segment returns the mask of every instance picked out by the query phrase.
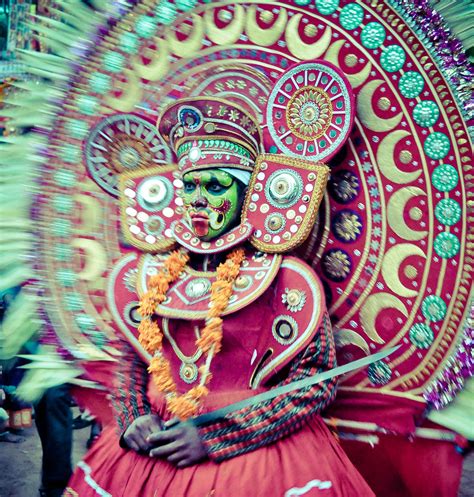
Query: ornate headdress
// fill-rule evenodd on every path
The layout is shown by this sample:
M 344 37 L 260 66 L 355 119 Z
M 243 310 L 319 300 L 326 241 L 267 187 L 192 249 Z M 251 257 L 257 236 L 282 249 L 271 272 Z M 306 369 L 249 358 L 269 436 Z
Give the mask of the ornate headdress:
M 351 129 L 354 113 L 354 104 L 350 86 L 342 72 L 327 62 L 299 63 L 282 75 L 268 94 L 261 124 L 254 107 L 246 103 L 252 99 L 242 88 L 235 90 L 235 96 L 227 97 L 203 95 L 178 99 L 165 108 L 158 119 L 157 126 L 162 139 L 170 147 L 176 158 L 177 167 L 126 173 L 121 183 L 124 196 L 137 201 L 144 210 L 134 217 L 130 226 L 124 223 L 125 237 L 131 244 L 148 251 L 168 250 L 176 241 L 190 250 L 199 253 L 224 251 L 248 239 L 258 249 L 268 252 L 285 252 L 301 244 L 308 236 L 314 224 L 330 170 L 321 161 L 335 154 L 344 143 Z M 213 241 L 201 241 L 182 219 L 182 202 L 179 196 L 182 184 L 179 176 L 189 171 L 211 168 L 230 168 L 252 173 L 241 217 L 241 224 Z M 156 232 L 150 234 L 150 215 Z

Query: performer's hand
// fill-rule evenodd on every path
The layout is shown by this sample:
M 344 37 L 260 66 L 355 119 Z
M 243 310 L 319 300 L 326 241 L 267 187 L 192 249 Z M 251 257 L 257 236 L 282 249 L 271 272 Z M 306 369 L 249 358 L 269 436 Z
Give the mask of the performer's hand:
M 122 437 L 122 439 L 126 446 L 138 452 L 147 452 L 154 446 L 146 440 L 153 433 L 161 432 L 163 426 L 160 416 L 149 414 L 137 417 L 127 429 Z
M 180 468 L 193 465 L 208 457 L 196 427 L 190 423 L 186 422 L 182 422 L 167 430 L 149 436 L 146 441 L 155 446 L 149 453 L 151 457 L 157 457 L 166 459 Z

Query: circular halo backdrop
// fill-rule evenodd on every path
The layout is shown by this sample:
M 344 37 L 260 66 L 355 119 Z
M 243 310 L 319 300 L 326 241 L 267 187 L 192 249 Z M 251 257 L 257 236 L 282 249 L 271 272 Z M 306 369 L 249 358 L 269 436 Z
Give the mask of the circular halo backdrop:
M 48 137 L 47 160 L 42 169 L 41 194 L 35 208 L 38 221 L 43 227 L 39 261 L 49 299 L 48 316 L 63 341 L 71 350 L 98 349 L 106 352 L 113 349 L 114 317 L 106 305 L 107 277 L 120 260 L 132 257 L 136 250 L 121 244 L 115 174 L 124 170 L 167 163 L 171 157 L 153 128 L 159 111 L 172 100 L 196 90 L 224 95 L 238 92 L 240 85 L 250 85 L 262 109 L 273 83 L 295 62 L 317 59 L 327 60 L 345 73 L 356 95 L 356 116 L 351 136 L 343 150 L 330 160 L 331 180 L 316 228 L 298 254 L 315 267 L 324 282 L 341 363 L 399 343 L 401 347 L 397 353 L 368 370 L 351 374 L 344 382 L 344 388 L 388 393 L 423 400 L 463 351 L 463 339 L 468 320 L 473 265 L 472 236 L 469 227 L 467 172 L 471 169 L 470 144 L 464 109 L 442 58 L 404 8 L 405 2 L 370 0 L 229 1 L 215 2 L 144 0 L 101 25 L 85 49 L 81 64 L 76 64 Z M 250 68 L 241 78 L 238 65 Z M 226 73 L 214 82 L 213 74 Z M 125 275 L 132 285 L 134 274 Z

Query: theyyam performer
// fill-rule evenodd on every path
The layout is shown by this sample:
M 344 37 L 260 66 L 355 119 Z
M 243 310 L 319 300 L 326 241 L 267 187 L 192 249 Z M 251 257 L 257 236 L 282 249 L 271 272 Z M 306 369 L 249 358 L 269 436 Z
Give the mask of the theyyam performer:
M 222 0 L 140 0 L 129 3 L 64 1 L 31 21 L 41 51 L 23 50 L 20 55 L 31 76 L 8 99 L 5 113 L 22 134 L 2 139 L 0 161 L 10 189 L 7 217 L 0 226 L 11 253 L 1 278 L 4 287 L 24 284 L 21 295 L 37 287 L 41 302 L 42 344 L 19 391 L 30 401 L 46 387 L 64 383 L 100 388 L 77 391 L 93 411 L 110 414 L 107 396 L 111 396 L 120 427 L 106 430 L 98 444 L 79 466 L 66 495 L 306 495 L 372 495 L 341 451 L 340 445 L 375 494 L 385 497 L 455 497 L 458 489 L 466 440 L 474 438 L 471 419 L 473 359 L 472 286 L 474 251 L 472 224 L 472 66 L 464 53 L 472 41 L 468 1 L 404 0 Z M 26 317 L 31 310 L 18 298 L 0 338 L 2 356 L 14 356 L 31 334 Z M 335 369 L 395 348 L 396 352 L 340 377 L 336 395 Z M 31 221 L 24 218 L 27 205 L 17 191 L 30 172 L 36 173 Z M 326 380 L 270 397 L 275 389 L 322 372 Z M 219 415 L 219 408 L 241 401 L 248 403 Z M 254 404 L 250 399 L 260 394 L 271 395 Z
M 231 99 L 199 95 L 177 100 L 163 111 L 158 120 L 158 131 L 172 150 L 178 167 L 144 169 L 122 175 L 121 188 L 129 206 L 151 206 L 164 220 L 170 205 L 182 206 L 183 214 L 171 223 L 172 236 L 156 242 L 164 246 L 177 243 L 174 251 L 141 256 L 136 277 L 137 293 L 123 282 L 123 275 L 137 267 L 136 260 L 119 268 L 111 296 L 119 313 L 138 297 L 141 320 L 136 337 L 131 331 L 118 370 L 119 385 L 112 397 L 122 431 L 120 442 L 115 427 L 105 434 L 78 468 L 65 495 L 97 495 L 150 496 L 252 495 L 267 496 L 315 495 L 370 496 L 372 492 L 350 462 L 318 414 L 335 398 L 336 378 L 242 409 L 196 428 L 191 417 L 253 395 L 258 392 L 316 374 L 335 367 L 335 349 L 322 284 L 312 269 L 296 257 L 282 255 L 305 240 L 314 224 L 329 172 L 325 164 L 289 158 L 282 154 L 264 154 L 261 126 L 246 93 L 240 90 Z M 303 91 L 293 90 L 284 114 L 306 133 L 317 133 L 327 127 L 338 101 L 347 117 L 334 148 L 342 145 L 353 115 L 353 100 L 344 77 L 329 64 L 306 63 L 290 70 L 279 83 L 281 87 L 298 74 L 322 85 L 308 85 Z M 333 103 L 323 88 L 331 86 L 338 89 Z M 295 104 L 311 94 L 303 112 Z M 173 184 L 179 197 L 170 198 Z

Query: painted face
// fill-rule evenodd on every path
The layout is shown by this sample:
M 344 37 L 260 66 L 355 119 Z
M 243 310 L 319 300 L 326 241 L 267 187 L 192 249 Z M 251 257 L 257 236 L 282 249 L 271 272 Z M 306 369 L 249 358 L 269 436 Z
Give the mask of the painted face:
M 185 216 L 192 227 L 197 237 L 205 241 L 211 240 L 221 235 L 236 225 L 239 219 L 244 197 L 241 183 L 225 171 L 213 169 L 185 173 L 183 177 L 184 188 L 183 193 L 183 199 L 186 210 Z

